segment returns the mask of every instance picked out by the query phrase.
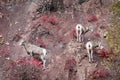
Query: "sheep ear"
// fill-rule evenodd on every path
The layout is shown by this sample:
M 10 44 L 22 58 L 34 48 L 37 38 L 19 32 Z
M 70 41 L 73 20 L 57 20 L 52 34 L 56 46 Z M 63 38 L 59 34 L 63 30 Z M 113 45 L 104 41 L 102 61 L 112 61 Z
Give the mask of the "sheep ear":
M 25 41 L 26 42 L 23 38 L 21 41 L 20 39 L 19 45 L 24 45 Z

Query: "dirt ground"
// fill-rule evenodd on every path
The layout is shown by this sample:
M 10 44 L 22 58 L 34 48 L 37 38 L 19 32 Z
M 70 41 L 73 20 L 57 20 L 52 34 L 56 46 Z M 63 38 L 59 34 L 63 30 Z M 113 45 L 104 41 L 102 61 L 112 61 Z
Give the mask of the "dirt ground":
M 69 80 L 68 75 L 66 74 L 70 74 L 68 72 L 64 70 L 64 68 L 66 60 L 75 58 L 76 62 L 75 70 L 77 70 L 77 73 L 73 76 L 75 76 L 75 79 L 69 79 L 71 80 L 90 80 L 86 78 L 98 67 L 103 67 L 104 65 L 104 59 L 100 58 L 98 54 L 94 54 L 94 63 L 89 63 L 88 61 L 88 57 L 86 56 L 87 52 L 85 48 L 84 49 L 85 44 L 88 40 L 89 39 L 97 41 L 101 41 L 103 46 L 107 49 L 109 49 L 105 40 L 103 37 L 96 36 L 95 37 L 95 32 L 99 32 L 99 27 L 103 27 L 105 28 L 101 30 L 102 32 L 103 33 L 99 36 L 103 36 L 103 34 L 106 30 L 109 25 L 109 23 L 110 15 L 108 11 L 109 5 L 110 5 L 112 0 L 107 0 L 103 1 L 103 6 L 99 8 L 99 4 L 94 5 L 94 0 L 93 1 L 91 0 L 82 4 L 83 5 L 77 5 L 73 7 L 66 8 L 66 12 L 53 12 L 45 14 L 42 13 L 37 15 L 36 13 L 32 13 L 38 8 L 37 0 L 36 1 L 36 2 L 29 1 L 15 5 L 7 6 L 1 6 L 0 9 L 0 13 L 4 14 L 1 16 L 0 21 L 0 36 L 1 34 L 4 41 L 2 45 L 0 45 L 0 50 L 5 49 L 7 52 L 8 56 L 11 60 L 15 61 L 21 57 L 29 57 L 29 56 L 25 50 L 24 47 L 19 45 L 19 40 L 17 41 L 15 40 L 16 36 L 16 35 L 20 35 L 23 38 L 29 42 L 38 46 L 40 46 L 40 44 L 36 43 L 37 39 L 41 39 L 44 43 L 48 53 L 46 58 L 47 60 L 46 68 L 47 67 L 44 71 L 44 74 L 50 75 L 49 80 Z M 91 26 L 93 26 L 93 32 L 89 31 L 85 34 L 84 43 L 77 42 L 75 37 L 74 39 L 71 33 L 77 24 L 81 24 L 86 27 Z M 97 16 L 97 20 L 89 22 L 88 23 L 88 18 L 92 15 L 93 15 Z M 66 5 L 73 4 L 66 0 L 66 1 Z M 52 21 L 56 23 L 55 24 L 49 21 L 51 17 L 52 19 L 53 17 Z M 46 75 L 44 75 L 42 80 L 46 80 Z M 64 79 L 60 79 L 61 76 L 64 76 Z M 1 76 L 2 74 L 2 69 L 0 72 Z M 39 24 L 41 25 L 37 27 L 38 23 Z

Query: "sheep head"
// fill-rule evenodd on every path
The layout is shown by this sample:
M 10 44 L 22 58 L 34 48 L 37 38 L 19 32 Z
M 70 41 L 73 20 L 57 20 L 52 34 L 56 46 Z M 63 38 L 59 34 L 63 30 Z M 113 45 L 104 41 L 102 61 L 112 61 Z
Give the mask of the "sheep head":
M 27 42 L 23 39 L 21 39 L 19 43 L 20 46 L 25 44 Z

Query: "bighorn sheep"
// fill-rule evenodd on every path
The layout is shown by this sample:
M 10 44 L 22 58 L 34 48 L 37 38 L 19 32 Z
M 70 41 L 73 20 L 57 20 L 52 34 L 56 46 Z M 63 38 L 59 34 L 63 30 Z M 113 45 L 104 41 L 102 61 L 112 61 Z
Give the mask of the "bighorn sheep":
M 83 37 L 84 35 L 85 29 L 81 24 L 77 24 L 76 26 L 76 30 L 77 40 L 78 41 L 82 42 L 83 41 Z
M 93 53 L 94 53 L 93 49 L 95 48 L 102 49 L 103 47 L 101 44 L 101 42 L 89 41 L 86 43 L 86 47 L 89 59 L 89 62 L 93 62 Z
M 93 62 L 93 46 L 92 41 L 91 43 L 90 41 L 86 43 L 86 47 L 87 51 L 88 52 L 89 62 Z
M 32 56 L 37 55 L 39 55 L 39 57 L 42 61 L 44 67 L 45 67 L 45 63 L 46 63 L 45 57 L 47 54 L 47 53 L 46 49 L 42 48 L 27 42 L 25 40 L 21 40 L 20 44 L 18 44 L 24 46 L 25 50 L 26 50 L 28 55 Z
M 82 42 L 84 39 L 84 34 L 88 32 L 89 31 L 93 31 L 93 26 L 91 26 L 85 27 L 80 24 L 77 24 L 76 27 L 75 31 L 76 29 L 77 41 Z

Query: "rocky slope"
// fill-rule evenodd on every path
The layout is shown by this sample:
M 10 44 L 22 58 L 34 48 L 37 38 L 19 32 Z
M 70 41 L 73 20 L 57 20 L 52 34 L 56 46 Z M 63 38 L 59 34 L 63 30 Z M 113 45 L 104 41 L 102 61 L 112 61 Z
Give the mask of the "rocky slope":
M 94 58 L 95 62 L 93 63 L 89 63 L 88 61 L 87 52 L 85 48 L 85 44 L 88 40 L 89 39 L 96 41 L 101 41 L 102 45 L 104 46 L 106 50 L 110 50 L 104 38 L 103 39 L 103 34 L 107 29 L 110 25 L 109 23 L 110 17 L 111 16 L 108 10 L 113 0 L 105 0 L 100 3 L 99 0 L 90 0 L 85 2 L 80 5 L 77 1 L 71 0 L 73 1 L 65 0 L 64 1 L 64 9 L 59 8 L 57 9 L 59 10 L 55 11 L 54 10 L 50 12 L 49 10 L 53 8 L 49 7 L 47 9 L 45 5 L 42 9 L 44 10 L 41 12 L 41 6 L 47 2 L 41 1 L 35 0 L 37 1 L 30 1 L 32 0 L 24 2 L 18 3 L 14 2 L 15 4 L 9 2 L 5 3 L 1 2 L 2 3 L 0 9 L 0 17 L 1 15 L 0 21 L 1 25 L 0 26 L 0 33 L 1 37 L 0 39 L 4 41 L 0 43 L 0 49 L 6 51 L 7 57 L 8 58 L 9 56 L 9 60 L 11 60 L 15 61 L 21 57 L 25 57 L 29 58 L 25 50 L 22 46 L 19 46 L 19 39 L 23 38 L 27 40 L 29 42 L 38 46 L 41 46 L 46 48 L 48 52 L 46 59 L 47 59 L 47 65 L 46 63 L 47 68 L 43 72 L 42 80 L 47 80 L 45 79 L 54 80 L 91 80 L 95 78 L 102 80 L 110 80 L 110 75 L 108 75 L 109 71 L 109 68 L 105 66 L 105 62 L 106 58 L 103 58 L 107 56 L 105 55 L 101 57 L 100 58 L 101 54 L 96 53 L 94 54 Z M 76 40 L 75 31 L 74 31 L 76 24 L 81 24 L 86 27 L 91 26 L 92 26 L 93 31 L 88 31 L 85 35 L 84 43 L 77 42 Z M 4 71 L 3 72 L 2 67 L 0 73 L 2 76 Z M 37 13 L 36 10 L 38 10 L 39 11 Z M 48 0 L 48 4 L 50 1 Z M 59 4 L 60 6 L 60 2 L 58 2 Z M 7 79 L 5 80 L 9 80 L 11 79 Z M 19 79 L 22 80 L 24 79 Z

